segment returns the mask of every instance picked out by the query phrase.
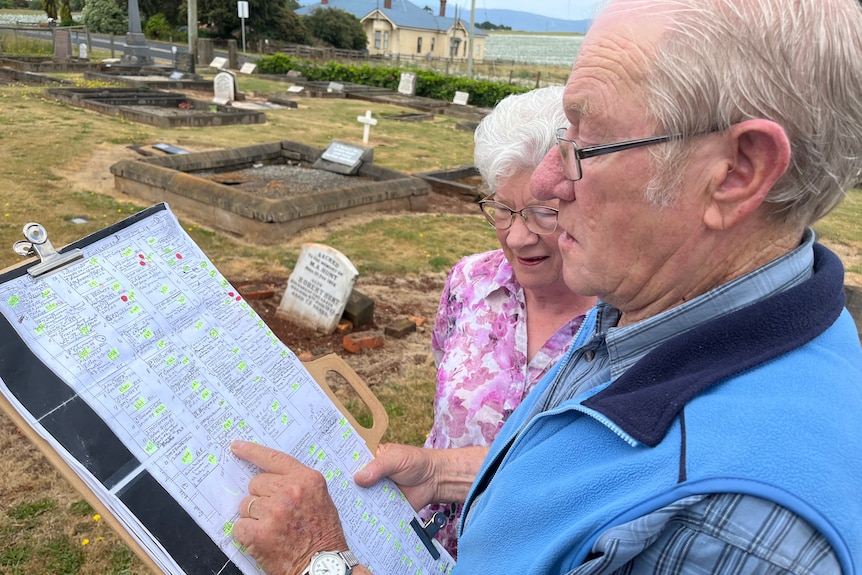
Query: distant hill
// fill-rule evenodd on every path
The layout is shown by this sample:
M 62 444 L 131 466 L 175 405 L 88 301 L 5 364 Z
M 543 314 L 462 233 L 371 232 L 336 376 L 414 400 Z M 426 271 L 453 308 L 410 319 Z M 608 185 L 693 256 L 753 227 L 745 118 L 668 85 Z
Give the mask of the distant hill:
M 502 9 L 486 9 L 476 8 L 475 24 L 478 25 L 486 21 L 499 26 L 509 26 L 513 31 L 536 32 L 554 32 L 585 33 L 592 20 L 570 20 L 555 18 L 551 18 L 522 11 Z M 433 5 L 435 10 L 439 10 L 439 0 L 426 0 L 424 4 L 421 0 L 412 0 L 413 4 L 421 7 Z M 300 0 L 301 6 L 314 5 L 319 5 L 321 0 Z M 465 10 L 458 15 L 464 22 L 469 23 L 470 17 L 469 10 Z M 447 5 L 446 16 L 453 19 L 455 15 L 454 5 Z
M 499 26 L 506 26 L 511 27 L 513 31 L 536 32 L 553 32 L 586 33 L 591 20 L 570 20 L 555 18 L 551 18 L 526 12 L 503 9 L 483 9 L 477 8 L 474 21 L 476 25 L 480 24 L 486 21 Z M 459 13 L 459 17 L 465 22 L 469 22 L 470 16 L 469 11 L 465 10 L 463 14 Z M 448 5 L 446 17 L 455 17 L 454 8 Z

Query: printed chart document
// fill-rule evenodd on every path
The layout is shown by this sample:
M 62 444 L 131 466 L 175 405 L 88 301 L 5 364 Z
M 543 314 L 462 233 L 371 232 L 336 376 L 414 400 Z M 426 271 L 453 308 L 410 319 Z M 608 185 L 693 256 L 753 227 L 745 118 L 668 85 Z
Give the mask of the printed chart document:
M 376 573 L 417 575 L 448 572 L 455 563 L 435 542 L 440 558 L 435 560 L 410 524 L 416 516 L 395 484 L 383 482 L 371 489 L 357 488 L 351 475 L 372 458 L 363 440 L 291 351 L 281 343 L 181 227 L 166 205 L 161 204 L 79 242 L 84 259 L 53 274 L 36 278 L 17 268 L 0 275 L 0 390 L 11 405 L 81 479 L 163 572 L 192 575 L 206 573 L 259 575 L 262 571 L 231 536 L 237 509 L 255 469 L 231 455 L 228 444 L 235 439 L 252 440 L 284 451 L 324 474 L 344 524 L 350 549 Z

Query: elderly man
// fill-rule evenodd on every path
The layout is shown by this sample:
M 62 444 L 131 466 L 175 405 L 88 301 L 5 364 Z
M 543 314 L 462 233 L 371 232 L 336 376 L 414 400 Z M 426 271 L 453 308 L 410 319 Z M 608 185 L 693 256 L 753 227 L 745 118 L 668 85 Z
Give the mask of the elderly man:
M 836 256 L 814 242 L 809 226 L 836 206 L 859 176 L 862 134 L 862 8 L 852 0 L 615 0 L 601 14 L 586 37 L 567 84 L 563 104 L 571 127 L 558 131 L 558 149 L 549 153 L 532 178 L 532 193 L 541 200 L 560 199 L 560 244 L 568 287 L 600 299 L 566 355 L 511 416 L 477 470 L 480 451 L 436 453 L 404 446 L 385 446 L 356 481 L 367 484 L 386 474 L 400 484 L 416 507 L 431 501 L 465 500 L 456 573 L 507 571 L 518 573 L 858 573 L 862 567 L 862 357 L 855 327 L 843 305 L 843 270 Z M 285 455 L 239 442 L 233 451 L 266 471 L 251 482 L 258 518 L 237 521 L 235 535 L 270 574 L 300 574 L 318 550 L 346 550 L 338 518 L 320 478 Z

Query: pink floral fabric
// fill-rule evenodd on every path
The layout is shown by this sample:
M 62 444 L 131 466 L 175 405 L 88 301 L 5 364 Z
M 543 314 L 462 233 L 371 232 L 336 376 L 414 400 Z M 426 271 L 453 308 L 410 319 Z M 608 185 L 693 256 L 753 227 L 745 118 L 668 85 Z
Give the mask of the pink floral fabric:
M 524 293 L 502 251 L 501 249 L 465 257 L 452 268 L 441 296 L 432 335 L 432 349 L 437 369 L 437 387 L 434 405 L 434 422 L 425 447 L 448 448 L 490 444 L 510 414 L 541 378 L 568 348 L 584 316 L 577 316 L 561 327 L 528 363 L 526 316 Z M 461 505 L 431 505 L 421 513 L 426 519 L 439 510 L 447 516 L 447 524 L 436 537 L 454 557 L 457 553 L 456 531 Z

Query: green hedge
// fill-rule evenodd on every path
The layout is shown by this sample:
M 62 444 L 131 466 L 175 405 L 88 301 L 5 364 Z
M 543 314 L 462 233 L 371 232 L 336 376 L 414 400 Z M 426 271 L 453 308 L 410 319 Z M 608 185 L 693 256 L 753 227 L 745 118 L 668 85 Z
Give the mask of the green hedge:
M 402 71 L 413 71 L 417 76 L 416 95 L 451 102 L 457 90 L 471 94 L 469 104 L 480 107 L 493 107 L 508 94 L 527 92 L 529 88 L 460 77 L 449 76 L 423 70 L 412 70 L 364 65 L 357 66 L 347 65 L 332 61 L 317 65 L 310 61 L 299 59 L 283 54 L 276 54 L 272 56 L 264 56 L 257 62 L 259 74 L 281 75 L 293 70 L 301 72 L 304 78 L 311 81 L 325 81 L 346 82 L 397 90 Z

